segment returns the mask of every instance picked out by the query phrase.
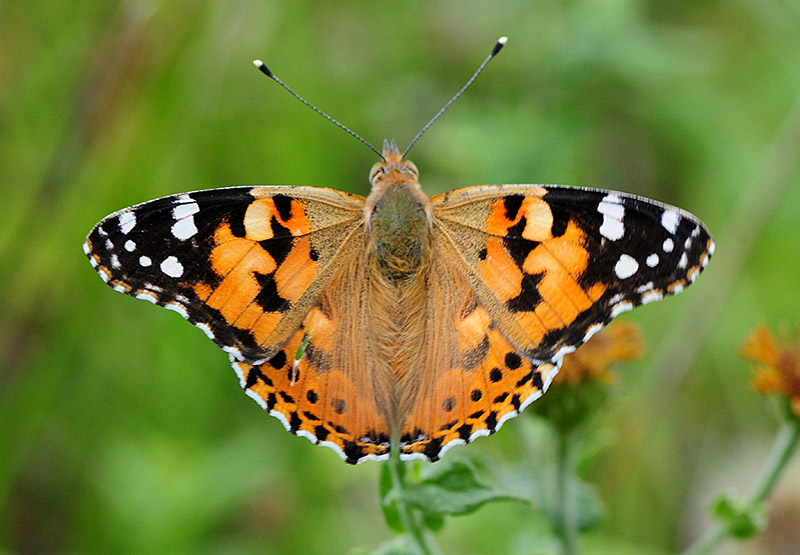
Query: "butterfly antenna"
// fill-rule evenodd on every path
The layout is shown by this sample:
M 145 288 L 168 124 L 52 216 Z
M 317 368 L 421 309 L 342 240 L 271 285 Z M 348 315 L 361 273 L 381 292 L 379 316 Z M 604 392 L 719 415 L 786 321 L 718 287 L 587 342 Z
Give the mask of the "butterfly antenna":
M 381 152 L 359 135 L 303 98 L 281 80 L 260 60 L 254 60 L 254 64 L 260 71 L 273 80 L 286 90 L 298 100 L 332 123 L 342 129 L 365 145 L 382 159 L 385 160 Z
M 498 54 L 507 41 L 507 37 L 503 36 L 498 39 L 491 52 L 481 64 L 463 87 L 459 90 L 415 136 L 403 153 L 404 158 L 414 145 L 435 121 L 456 101 L 475 80 L 492 58 Z

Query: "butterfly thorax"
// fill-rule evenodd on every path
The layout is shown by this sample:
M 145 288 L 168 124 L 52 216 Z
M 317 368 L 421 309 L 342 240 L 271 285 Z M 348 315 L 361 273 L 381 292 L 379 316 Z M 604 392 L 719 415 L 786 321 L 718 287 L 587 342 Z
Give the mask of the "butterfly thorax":
M 430 235 L 428 222 L 423 206 L 409 189 L 407 185 L 398 184 L 384 189 L 376 200 L 370 220 L 368 235 L 368 252 L 386 279 L 391 281 L 406 280 L 421 272 L 430 252 Z

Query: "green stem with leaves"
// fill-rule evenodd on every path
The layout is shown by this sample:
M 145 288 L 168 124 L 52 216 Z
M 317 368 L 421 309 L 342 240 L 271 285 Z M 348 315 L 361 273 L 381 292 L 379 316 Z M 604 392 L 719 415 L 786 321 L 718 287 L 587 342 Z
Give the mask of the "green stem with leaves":
M 556 495 L 551 518 L 553 531 L 561 542 L 565 555 L 572 555 L 577 552 L 578 529 L 574 506 L 569 484 L 571 474 L 572 452 L 571 454 L 572 442 L 570 432 L 563 430 L 557 431 L 558 443 L 555 472 Z
M 744 515 L 754 514 L 765 502 L 772 492 L 780 476 L 800 444 L 800 419 L 792 415 L 783 424 L 777 435 L 760 479 L 743 505 L 740 512 Z M 732 535 L 730 526 L 723 525 L 718 526 L 697 541 L 685 551 L 683 555 L 701 555 L 711 553 L 723 540 Z
M 421 553 L 425 555 L 439 555 L 441 552 L 430 537 L 429 533 L 425 528 L 417 511 L 406 503 L 403 499 L 402 493 L 405 488 L 405 480 L 400 470 L 400 466 L 404 464 L 399 457 L 399 449 L 392 449 L 390 458 L 386 463 L 389 467 L 390 473 L 392 480 L 393 486 L 397 493 L 396 499 L 398 504 L 398 511 L 404 527 L 414 540 Z

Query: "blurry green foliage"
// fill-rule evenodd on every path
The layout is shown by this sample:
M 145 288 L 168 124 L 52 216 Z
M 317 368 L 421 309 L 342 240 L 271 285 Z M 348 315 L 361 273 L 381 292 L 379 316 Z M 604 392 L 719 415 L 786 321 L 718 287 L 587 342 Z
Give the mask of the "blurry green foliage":
M 365 193 L 372 153 L 298 103 L 252 68 L 251 59 L 260 58 L 295 89 L 375 144 L 387 136 L 404 145 L 467 78 L 500 34 L 510 43 L 487 71 L 411 152 L 427 193 L 488 182 L 559 183 L 623 190 L 680 205 L 701 217 L 718 238 L 717 254 L 698 283 L 683 294 L 625 316 L 641 323 L 650 352 L 641 363 L 629 365 L 595 426 L 616 431 L 591 472 L 608 515 L 583 544 L 591 552 L 669 552 L 688 544 L 708 523 L 705 509 L 720 484 L 741 484 L 743 491 L 767 450 L 777 419 L 746 387 L 750 371 L 735 359 L 735 349 L 755 322 L 794 323 L 800 311 L 797 270 L 800 265 L 797 98 L 800 85 L 800 9 L 795 2 L 523 1 L 295 2 L 222 1 L 206 4 L 149 0 L 0 2 L 0 429 L 0 547 L 19 552 L 74 551 L 345 552 L 355 546 L 376 547 L 393 536 L 383 522 L 377 488 L 379 465 L 344 466 L 333 453 L 291 436 L 243 395 L 223 353 L 181 318 L 107 289 L 80 252 L 85 233 L 104 215 L 128 205 L 177 192 L 244 184 L 311 184 Z M 526 552 L 546 527 L 535 511 L 520 503 L 494 503 L 445 523 L 436 540 L 448 552 Z M 489 462 L 527 457 L 521 439 L 523 423 L 511 421 L 495 436 L 462 449 Z M 764 534 L 799 541 L 796 530 L 772 530 Z

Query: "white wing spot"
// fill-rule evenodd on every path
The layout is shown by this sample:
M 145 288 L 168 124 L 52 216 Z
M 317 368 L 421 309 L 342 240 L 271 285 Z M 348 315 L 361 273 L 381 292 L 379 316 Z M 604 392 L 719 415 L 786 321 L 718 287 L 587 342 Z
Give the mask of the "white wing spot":
M 616 305 L 612 308 L 611 317 L 612 319 L 616 317 L 620 314 L 624 312 L 632 310 L 634 307 L 632 303 L 627 301 L 625 302 L 621 302 Z
M 684 249 L 688 250 L 689 249 L 690 249 L 692 242 L 692 238 L 688 236 L 684 243 Z
M 619 204 L 620 199 L 617 195 L 609 194 L 598 204 L 598 210 L 603 216 L 603 223 L 599 230 L 601 235 L 612 241 L 616 241 L 624 236 L 624 225 L 623 221 L 625 209 L 623 205 Z
M 135 242 L 131 240 L 127 240 L 124 245 L 125 250 L 129 252 L 133 252 L 136 248 L 136 244 Z
M 119 228 L 122 234 L 126 235 L 135 227 L 136 223 L 136 215 L 132 210 L 127 212 L 123 212 L 119 217 Z
M 185 240 L 195 235 L 198 231 L 192 216 L 188 216 L 175 222 L 171 229 L 173 236 L 180 240 Z
M 140 265 L 143 267 L 149 267 L 152 263 L 152 261 L 150 257 L 146 256 L 140 256 L 139 261 Z
M 668 238 L 663 241 L 662 247 L 663 251 L 668 253 L 673 251 L 674 247 L 674 243 L 672 239 Z
M 652 268 L 656 266 L 659 262 L 659 258 L 657 254 L 653 253 L 646 258 L 645 262 L 646 262 L 647 266 Z
M 662 213 L 661 222 L 662 226 L 668 231 L 672 234 L 675 234 L 680 220 L 680 215 L 672 210 L 666 210 Z
M 177 303 L 171 302 L 173 303 L 168 303 L 164 305 L 164 308 L 175 312 L 181 315 L 184 319 L 189 319 L 189 316 L 185 308 L 181 305 Z
M 642 285 L 636 289 L 636 292 L 641 294 L 651 290 L 654 289 L 654 282 L 651 281 L 647 283 Z
M 616 274 L 619 279 L 625 279 L 630 277 L 636 273 L 639 267 L 638 262 L 632 257 L 626 254 L 622 254 L 616 264 L 614 269 Z
M 557 361 L 561 361 L 565 355 L 572 353 L 576 350 L 576 346 L 563 346 L 552 358 L 552 360 Z
M 678 263 L 678 267 L 682 269 L 685 269 L 688 264 L 688 258 L 686 253 L 684 252 L 681 257 Z
M 584 342 L 588 341 L 592 336 L 598 332 L 603 328 L 603 324 L 598 323 L 593 325 L 588 328 L 583 339 L 583 343 Z
M 161 271 L 165 274 L 171 277 L 177 278 L 182 276 L 184 269 L 182 265 L 175 256 L 169 256 L 161 262 L 160 267 Z
M 645 293 L 641 298 L 641 304 L 646 304 L 660 300 L 663 298 L 663 293 L 659 290 L 655 290 Z
M 173 216 L 175 220 L 179 220 L 192 215 L 199 212 L 199 206 L 196 202 L 189 200 L 189 202 L 185 202 L 177 205 L 173 208 Z
M 246 382 L 244 374 L 243 369 L 238 361 L 231 359 L 232 366 L 236 374 L 239 379 L 241 387 L 244 389 L 246 388 Z
M 111 266 L 118 269 L 122 266 L 121 265 L 118 258 L 116 254 L 112 254 L 110 258 Z
M 147 291 L 141 291 L 136 294 L 136 298 L 141 300 L 145 300 L 154 304 L 158 303 L 158 297 L 152 293 Z
M 201 322 L 202 323 L 196 323 L 195 326 L 202 330 L 210 339 L 214 340 L 215 336 L 209 325 Z
M 233 359 L 241 361 L 244 358 L 241 352 L 237 347 L 231 346 L 225 346 L 221 348 L 234 358 Z M 260 364 L 266 361 L 266 359 L 262 361 L 253 361 L 253 364 L 256 365 Z
M 245 392 L 250 398 L 257 402 L 262 409 L 267 410 L 267 405 L 265 401 L 255 392 L 249 389 L 246 389 Z M 272 411 L 268 414 L 278 417 L 276 415 L 276 411 Z M 282 421 L 286 419 L 284 418 Z M 344 456 L 341 458 L 345 458 Z
M 200 210 L 199 205 L 187 195 L 182 195 L 175 200 L 180 204 L 175 205 L 172 211 L 172 215 L 176 221 L 173 225 L 171 231 L 173 235 L 180 240 L 185 240 L 195 235 L 198 231 L 192 216 Z
M 114 246 L 111 240 L 110 239 L 106 239 L 105 244 L 106 250 L 110 251 L 114 249 Z

